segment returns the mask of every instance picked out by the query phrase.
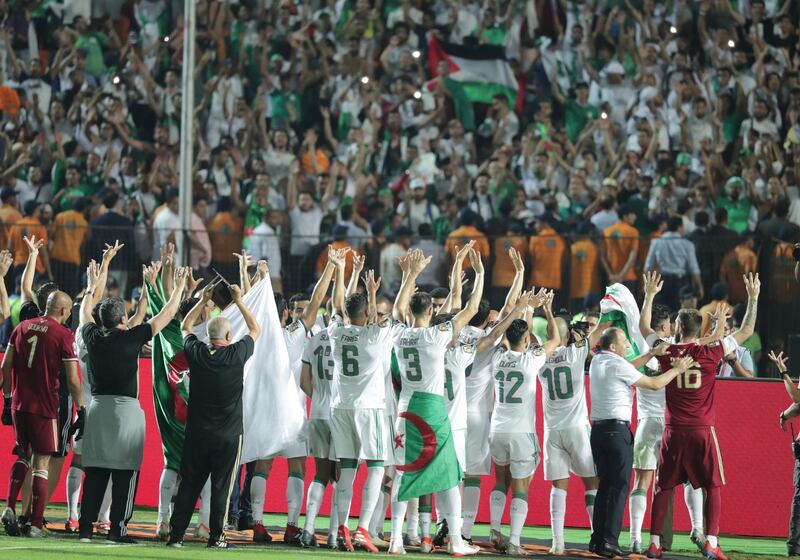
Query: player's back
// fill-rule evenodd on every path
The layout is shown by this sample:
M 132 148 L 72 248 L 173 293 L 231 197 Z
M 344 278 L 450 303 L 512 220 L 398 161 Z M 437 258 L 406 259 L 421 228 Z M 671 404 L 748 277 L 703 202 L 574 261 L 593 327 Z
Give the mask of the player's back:
M 590 348 L 584 339 L 565 347 L 559 347 L 538 371 L 538 378 L 543 390 L 542 397 L 544 417 L 544 426 L 546 430 L 558 430 L 577 426 L 588 423 L 588 413 L 584 383 L 584 366 Z
M 385 320 L 378 324 L 370 324 L 363 326 L 345 325 L 341 316 L 334 316 L 328 329 L 334 363 L 334 373 L 332 397 L 332 407 L 346 409 L 384 409 L 385 403 L 384 354 L 390 351 L 391 326 L 389 321 Z
M 666 373 L 671 367 L 671 359 L 687 355 L 692 356 L 698 365 L 697 369 L 690 369 L 682 373 L 669 383 L 666 388 L 666 424 L 671 426 L 688 427 L 713 426 L 715 422 L 715 394 L 714 390 L 718 365 L 727 353 L 737 346 L 733 337 L 727 337 L 721 342 L 705 345 L 694 343 L 671 345 L 665 355 L 658 358 L 661 371 Z
M 448 348 L 445 355 L 445 374 L 444 393 L 446 406 L 453 429 L 467 429 L 467 403 L 465 382 L 472 369 L 476 351 L 475 344 L 463 345 L 459 344 L 454 347 Z
M 495 405 L 491 421 L 491 432 L 502 433 L 535 433 L 536 395 L 537 374 L 545 362 L 546 358 L 544 348 L 538 346 L 530 346 L 525 352 L 519 352 L 497 348 L 493 356 L 492 369 L 494 384 Z
M 466 372 L 465 379 L 467 406 L 470 410 L 491 412 L 493 405 L 492 394 L 493 390 L 492 373 L 492 360 L 494 348 L 476 354 L 470 371 Z M 478 341 L 489 333 L 490 329 L 482 329 L 472 326 L 464 327 L 459 336 L 459 343 L 463 345 L 477 344 Z
M 44 316 L 21 322 L 13 331 L 9 344 L 14 349 L 13 372 L 13 397 L 12 406 L 15 410 L 40 415 L 47 418 L 58 418 L 60 376 L 64 361 L 75 360 L 73 333 L 51 317 Z
M 333 386 L 334 363 L 328 330 L 321 330 L 306 342 L 302 361 L 310 365 L 313 384 L 310 418 L 315 419 L 329 419 L 331 405 Z
M 394 326 L 392 335 L 394 348 L 401 374 L 401 391 L 398 405 L 400 411 L 405 410 L 410 399 L 414 392 L 424 392 L 443 396 L 445 379 L 445 354 L 453 336 L 453 322 L 446 322 L 436 326 L 419 328 L 411 327 L 399 323 Z

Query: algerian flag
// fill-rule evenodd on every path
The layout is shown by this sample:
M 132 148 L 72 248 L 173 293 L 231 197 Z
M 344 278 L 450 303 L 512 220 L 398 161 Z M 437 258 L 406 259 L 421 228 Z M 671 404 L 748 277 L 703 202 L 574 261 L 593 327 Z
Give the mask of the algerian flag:
M 620 328 L 625 334 L 629 343 L 629 347 L 626 359 L 631 360 L 648 351 L 649 347 L 644 338 L 639 328 L 640 314 L 635 298 L 627 287 L 620 283 L 616 283 L 606 288 L 605 296 L 600 303 L 601 315 L 599 324 L 610 322 L 611 326 Z M 657 370 L 658 366 L 656 359 L 652 359 L 647 365 L 652 369 Z
M 397 430 L 394 444 L 398 478 L 397 500 L 402 501 L 452 488 L 459 484 L 464 474 L 457 459 L 450 425 L 443 396 L 424 392 L 415 392 L 410 399 L 406 410 L 398 414 Z
M 495 94 L 502 94 L 506 96 L 512 109 L 520 109 L 523 97 L 518 80 L 505 56 L 503 46 L 481 45 L 470 46 L 441 42 L 432 34 L 429 39 L 428 48 L 429 67 L 433 75 L 437 75 L 437 66 L 440 61 L 448 62 L 450 70 L 448 79 L 461 85 L 464 94 L 469 101 L 490 104 Z M 458 99 L 453 99 L 458 113 Z
M 152 341 L 152 381 L 155 412 L 162 443 L 162 448 L 166 467 L 176 471 L 180 469 L 188 408 L 188 367 L 183 350 L 183 342 L 179 320 L 172 320 Z M 156 315 L 167 304 L 160 278 L 156 286 L 146 283 L 149 311 L 151 315 Z

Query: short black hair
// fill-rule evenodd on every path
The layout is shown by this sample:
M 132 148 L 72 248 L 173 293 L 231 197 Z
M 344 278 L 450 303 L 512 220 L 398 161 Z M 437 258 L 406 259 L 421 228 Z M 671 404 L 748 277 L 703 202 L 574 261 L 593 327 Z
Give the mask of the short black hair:
M 514 346 L 518 344 L 522 341 L 529 330 L 528 323 L 522 319 L 514 319 L 511 323 L 506 331 L 506 336 L 510 344 Z
M 277 310 L 279 317 L 283 311 L 287 309 L 287 306 L 285 298 L 282 293 L 274 292 L 274 298 Z
M 46 305 L 50 295 L 59 289 L 57 284 L 53 282 L 48 281 L 43 283 L 37 288 L 35 293 L 37 306 L 43 310 Z
M 111 190 L 103 199 L 103 205 L 109 209 L 113 209 L 117 204 L 119 200 L 119 195 L 115 192 Z
M 433 236 L 433 229 L 431 223 L 421 223 L 418 228 L 418 233 L 421 237 L 425 237 L 425 238 Z
M 126 309 L 124 300 L 119 297 L 112 297 L 110 298 L 105 298 L 100 305 L 99 316 L 102 326 L 106 329 L 113 329 L 122 323 L 123 319 L 126 315 Z
M 682 226 L 683 222 L 681 217 L 673 216 L 668 219 L 667 224 L 667 228 L 669 232 L 677 232 L 681 226 Z
M 611 345 L 616 343 L 618 339 L 619 333 L 622 331 L 616 327 L 608 327 L 601 335 L 599 341 L 599 345 L 602 350 L 609 350 Z
M 368 302 L 365 294 L 361 293 L 355 293 L 345 298 L 345 310 L 347 314 L 351 318 L 360 314 L 366 310 Z
M 479 327 L 485 323 L 491 311 L 491 306 L 490 302 L 486 299 L 481 299 L 477 313 L 473 316 L 469 323 L 470 326 Z
M 301 301 L 310 301 L 310 296 L 306 293 L 300 292 L 291 296 L 289 300 L 289 310 L 294 311 L 296 304 Z
M 728 218 L 728 213 L 727 209 L 723 208 L 717 208 L 714 213 L 715 221 L 718 225 L 722 223 L 727 222 Z
M 434 326 L 445 323 L 449 321 L 452 321 L 455 315 L 451 313 L 441 313 L 434 316 L 431 322 L 431 325 Z
M 710 219 L 708 213 L 704 211 L 697 211 L 695 214 L 695 222 L 696 226 L 701 227 L 706 227 L 710 223 Z
M 780 218 L 786 218 L 789 212 L 791 204 L 790 200 L 786 197 L 780 197 L 776 203 L 774 209 L 776 216 Z
M 431 308 L 432 304 L 431 295 L 426 292 L 418 292 L 411 297 L 409 304 L 409 308 L 412 314 L 416 317 L 420 316 L 427 312 Z
M 651 328 L 656 329 L 665 321 L 669 322 L 670 318 L 671 312 L 668 306 L 661 304 L 656 304 L 652 306 L 651 319 Z
M 230 212 L 232 209 L 232 202 L 231 197 L 227 196 L 222 196 L 217 201 L 217 212 Z
M 475 224 L 477 216 L 473 211 L 467 210 L 462 213 L 459 220 L 462 226 L 471 226 Z
M 696 337 L 700 335 L 700 333 L 702 322 L 702 317 L 698 311 L 693 309 L 681 309 L 678 314 L 676 322 L 680 324 L 682 328 L 682 332 L 683 336 L 692 337 Z
M 442 299 L 447 298 L 450 292 L 449 289 L 442 287 L 437 287 L 430 291 L 430 297 L 433 299 Z

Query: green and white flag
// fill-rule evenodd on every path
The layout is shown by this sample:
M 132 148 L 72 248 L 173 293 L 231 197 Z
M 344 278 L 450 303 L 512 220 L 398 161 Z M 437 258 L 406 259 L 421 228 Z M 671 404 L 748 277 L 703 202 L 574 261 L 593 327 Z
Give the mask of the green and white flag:
M 631 360 L 648 351 L 649 347 L 644 338 L 639 328 L 640 312 L 634 297 L 628 288 L 622 284 L 616 283 L 607 287 L 605 297 L 600 301 L 601 316 L 599 320 L 599 324 L 610 322 L 611 326 L 620 328 L 625 334 L 629 343 L 629 347 L 626 359 Z M 653 359 L 647 365 L 652 369 L 658 370 L 657 360 Z
M 464 474 L 457 458 L 450 424 L 443 396 L 424 392 L 414 392 L 405 411 L 399 412 L 394 447 L 398 476 L 398 500 L 404 501 L 417 497 L 450 489 L 458 485 L 463 478 Z

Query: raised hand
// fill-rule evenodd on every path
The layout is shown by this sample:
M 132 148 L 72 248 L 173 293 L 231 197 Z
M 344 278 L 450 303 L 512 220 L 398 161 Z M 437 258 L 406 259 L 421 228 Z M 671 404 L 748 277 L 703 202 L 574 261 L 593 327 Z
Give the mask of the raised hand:
M 768 357 L 778 368 L 779 372 L 782 374 L 787 373 L 788 369 L 787 365 L 788 357 L 784 356 L 784 352 L 781 352 L 777 355 L 775 355 L 774 351 L 769 351 Z
M 364 267 L 365 261 L 365 256 L 360 254 L 356 252 L 353 252 L 353 275 L 359 276 Z
M 241 254 L 237 253 L 233 253 L 233 256 L 237 257 L 239 261 L 240 269 L 242 268 L 246 269 L 254 264 L 253 260 L 251 256 L 247 254 L 247 251 L 243 250 Z
M 241 288 L 237 285 L 231 284 L 229 288 L 232 299 L 236 304 L 241 303 L 242 297 Z
M 8 250 L 0 251 L 0 277 L 5 277 L 13 263 L 13 258 L 11 254 Z
M 473 269 L 475 270 L 476 274 L 484 274 L 484 267 L 482 262 L 480 253 L 475 250 L 471 248 L 469 254 L 471 264 Z
M 28 247 L 29 255 L 37 255 L 38 257 L 39 250 L 44 244 L 44 239 L 39 239 L 37 240 L 35 235 L 29 236 L 31 237 L 23 236 L 23 240 L 27 247 Z
M 759 277 L 758 273 L 748 273 L 743 276 L 744 282 L 748 297 L 753 300 L 757 300 L 759 296 L 761 286 Z
M 194 279 L 193 273 L 194 271 L 190 269 L 189 274 L 187 278 L 187 285 L 189 297 L 191 297 L 194 293 L 196 289 L 203 280 L 202 278 L 198 279 Z
M 160 254 L 162 263 L 172 263 L 174 259 L 175 246 L 172 242 L 168 242 L 168 243 L 161 247 L 160 248 Z
M 100 275 L 100 266 L 95 260 L 91 260 L 87 267 L 87 291 L 92 291 L 97 285 Z
M 346 262 L 346 255 L 350 250 L 350 248 L 339 249 L 335 249 L 331 246 L 329 246 L 328 251 L 328 258 L 331 263 L 338 268 L 345 268 Z
M 544 288 L 540 288 L 540 290 L 534 294 L 534 289 L 531 289 L 530 294 L 531 294 L 530 301 L 530 305 L 535 308 L 541 307 L 545 302 L 548 296 L 548 291 Z
M 176 272 L 175 279 L 175 284 L 174 289 L 181 294 L 186 286 L 188 277 L 191 269 L 188 267 L 179 267 Z
M 524 272 L 524 263 L 521 255 L 515 248 L 511 247 L 509 250 L 509 256 L 514 266 L 516 272 Z
M 365 282 L 368 292 L 375 294 L 379 291 L 381 283 L 381 278 L 379 275 L 376 280 L 374 270 L 370 269 L 367 273 Z
M 409 272 L 418 276 L 424 269 L 432 260 L 432 256 L 425 257 L 421 250 L 418 249 L 413 251 L 410 258 L 409 267 Z
M 645 272 L 643 276 L 643 286 L 645 294 L 654 296 L 662 290 L 663 286 L 663 282 L 659 273 L 655 271 L 650 272 Z
M 211 300 L 213 296 L 214 291 L 218 284 L 219 284 L 220 280 L 216 282 L 211 282 L 203 289 L 201 293 L 200 300 L 205 303 Z
M 533 294 L 533 292 L 521 292 L 520 296 L 515 305 L 515 310 L 520 313 L 523 313 L 531 303 Z
M 401 270 L 404 274 L 408 272 L 409 268 L 410 261 L 411 251 L 409 251 L 404 255 L 398 258 L 398 264 Z
M 456 246 L 457 251 L 456 256 L 456 260 L 463 262 L 466 257 L 474 247 L 475 242 L 476 241 L 472 240 L 463 246 L 459 248 Z
M 258 261 L 257 266 L 257 270 L 260 278 L 269 278 L 269 271 L 268 264 L 267 260 L 262 259 Z
M 103 253 L 103 262 L 110 262 L 119 252 L 124 246 L 124 244 L 120 244 L 118 240 L 116 240 L 113 246 L 106 244 Z

